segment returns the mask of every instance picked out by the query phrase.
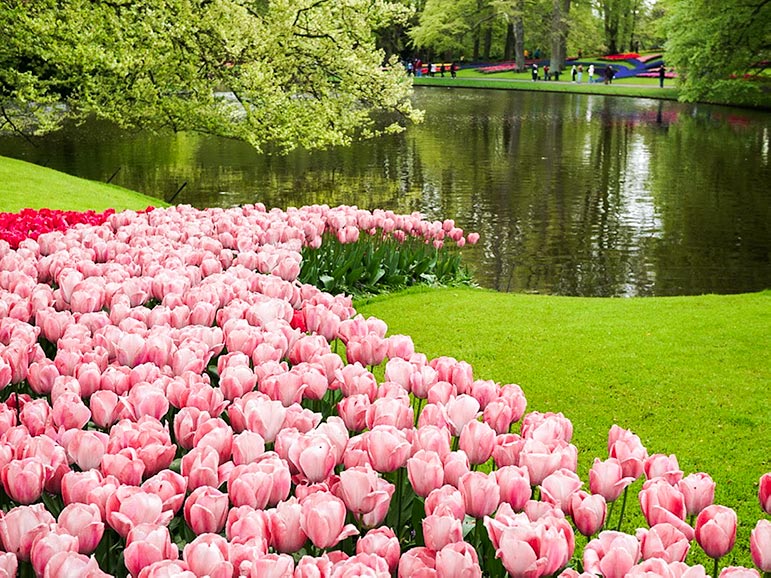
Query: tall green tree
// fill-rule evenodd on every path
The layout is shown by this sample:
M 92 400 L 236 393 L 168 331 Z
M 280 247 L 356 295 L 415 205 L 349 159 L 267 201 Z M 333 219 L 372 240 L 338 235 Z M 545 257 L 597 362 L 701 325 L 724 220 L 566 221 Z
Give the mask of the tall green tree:
M 3 0 L 0 7 L 0 126 L 41 133 L 56 127 L 62 119 L 93 114 L 124 126 L 199 131 L 244 140 L 258 149 L 287 150 L 300 146 L 311 148 L 350 143 L 353 139 L 396 130 L 420 116 L 409 104 L 410 84 L 402 67 L 375 46 L 375 32 L 409 17 L 406 5 L 386 1 L 345 0 Z M 382 111 L 393 113 L 384 124 Z
M 677 70 L 681 87 L 681 98 L 694 101 L 714 99 L 719 100 L 756 102 L 761 98 L 762 74 L 771 58 L 771 0 L 725 0 L 718 2 L 707 0 L 671 0 L 669 4 L 669 14 L 667 22 L 666 62 Z
M 637 46 L 631 46 L 634 42 L 635 30 L 645 6 L 644 0 L 601 0 L 600 6 L 603 17 L 606 49 L 609 54 L 614 54 L 629 49 L 633 49 Z

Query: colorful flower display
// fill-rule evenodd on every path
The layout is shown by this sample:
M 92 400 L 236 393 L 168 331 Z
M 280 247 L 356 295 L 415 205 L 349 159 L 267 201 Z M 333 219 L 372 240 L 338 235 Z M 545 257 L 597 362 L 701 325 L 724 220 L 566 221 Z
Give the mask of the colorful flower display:
M 438 241 L 476 242 L 449 221 L 431 223 L 420 216 L 319 206 L 283 211 L 254 206 L 200 211 L 184 206 L 141 212 L 105 213 L 96 224 L 42 232 L 13 244 L 0 240 L 0 539 L 0 575 L 184 577 L 443 577 L 580 575 L 581 570 L 605 576 L 706 576 L 704 568 L 683 563 L 694 541 L 717 561 L 735 542 L 736 514 L 714 503 L 714 485 L 704 473 L 683 475 L 674 456 L 650 454 L 636 434 L 615 425 L 609 433 L 608 458 L 593 465 L 587 490 L 578 475 L 572 423 L 561 413 L 528 412 L 521 387 L 478 378 L 469 364 L 449 357 L 426 358 L 405 335 L 389 335 L 384 321 L 358 316 L 348 295 L 333 295 L 299 281 L 303 248 L 319 246 L 325 234 L 352 243 L 359 234 L 419 238 L 431 245 Z M 649 526 L 634 535 L 608 529 L 614 503 L 623 496 L 622 517 L 630 483 L 645 476 L 639 500 Z M 762 571 L 769 571 L 769 525 L 761 519 L 752 535 L 752 558 Z M 761 480 L 759 500 L 768 511 L 769 477 Z M 725 568 L 723 575 L 758 575 L 753 569 Z M 583 550 L 576 547 L 576 530 L 591 540 Z

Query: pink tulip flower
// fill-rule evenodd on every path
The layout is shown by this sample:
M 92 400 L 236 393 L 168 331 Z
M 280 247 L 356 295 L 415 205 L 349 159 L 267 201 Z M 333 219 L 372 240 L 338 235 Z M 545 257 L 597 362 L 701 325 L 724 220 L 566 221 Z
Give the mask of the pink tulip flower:
M 475 518 L 480 518 L 491 515 L 498 507 L 500 503 L 500 490 L 495 477 L 494 473 L 487 474 L 480 472 L 472 472 L 465 473 L 459 480 L 459 489 L 463 498 L 466 513 Z
M 610 457 L 618 459 L 622 469 L 623 477 L 631 477 L 636 480 L 643 473 L 643 463 L 647 456 L 647 450 L 642 444 L 639 437 L 631 432 L 615 425 L 610 428 L 609 435 L 608 448 Z
M 270 537 L 270 515 L 264 510 L 256 510 L 248 506 L 232 507 L 228 514 L 225 529 L 227 538 L 231 544 L 250 544 L 255 548 L 259 547 L 260 555 L 268 552 L 268 541 Z
M 470 466 L 468 458 L 463 450 L 458 450 L 447 453 L 443 458 L 444 474 L 445 483 L 450 484 L 459 488 L 459 481 L 462 476 L 470 471 Z
M 96 560 L 74 552 L 63 551 L 55 554 L 50 558 L 43 574 L 43 578 L 67 578 L 72 576 L 76 576 L 86 578 L 109 578 L 109 575 L 101 571 Z
M 46 473 L 44 464 L 36 456 L 23 459 L 15 459 L 4 465 L 0 471 L 3 487 L 7 495 L 17 503 L 25 505 L 30 504 L 38 500 L 42 494 L 46 483 Z
M 446 578 L 482 578 L 482 572 L 480 567 L 477 553 L 471 545 L 466 542 L 456 542 L 447 545 L 438 552 L 435 559 L 437 575 Z
M 377 426 L 364 434 L 367 454 L 374 469 L 382 473 L 395 471 L 404 466 L 411 453 L 411 444 L 403 431 L 391 426 Z
M 296 498 L 293 497 L 286 501 L 280 502 L 270 514 L 270 530 L 271 544 L 275 550 L 281 553 L 291 554 L 300 550 L 307 541 L 307 537 L 300 527 L 300 521 L 302 517 L 302 507 Z
M 346 506 L 356 517 L 360 519 L 369 514 L 383 509 L 387 510 L 390 504 L 391 498 L 395 490 L 395 486 L 382 478 L 366 463 L 364 466 L 357 466 L 345 469 L 339 474 L 339 484 L 336 491 Z
M 672 454 L 668 456 L 664 454 L 653 454 L 645 459 L 643 463 L 643 467 L 645 475 L 648 480 L 658 477 L 663 477 L 672 485 L 677 485 L 683 476 L 683 472 L 679 467 L 676 456 Z
M 66 506 L 58 516 L 58 527 L 77 538 L 78 542 L 77 552 L 88 555 L 94 552 L 102 538 L 104 530 L 104 526 L 99 508 L 92 504 L 74 503 Z
M 491 456 L 495 445 L 496 437 L 496 433 L 494 429 L 487 424 L 476 420 L 472 420 L 465 425 L 460 433 L 459 442 L 459 447 L 467 454 L 470 464 L 475 465 L 485 463 Z
M 714 502 L 715 483 L 709 475 L 704 473 L 694 473 L 687 476 L 678 482 L 677 487 L 683 495 L 685 502 L 687 514 L 690 516 L 699 514 L 706 507 L 710 505 Z
M 409 479 L 415 493 L 422 497 L 426 497 L 432 491 L 444 485 L 444 472 L 442 460 L 438 453 L 424 450 L 420 450 L 407 460 L 407 470 Z
M 0 575 L 3 578 L 11 578 L 17 576 L 18 560 L 14 554 L 8 552 L 0 553 Z
M 719 574 L 719 578 L 760 578 L 758 571 L 754 569 L 736 566 L 731 566 L 723 569 Z
M 167 527 L 153 524 L 139 524 L 131 529 L 126 539 L 126 547 L 123 553 L 124 563 L 132 576 L 139 576 L 144 569 L 153 566 L 157 563 L 165 561 L 176 561 L 178 557 L 178 548 L 172 541 Z
M 584 571 L 594 574 L 600 574 L 606 578 L 623 578 L 630 569 L 639 561 L 641 556 L 639 543 L 635 537 L 615 531 L 602 531 L 599 536 L 588 543 L 583 552 Z
M 187 489 L 187 480 L 181 475 L 169 470 L 164 470 L 144 481 L 141 487 L 144 491 L 158 495 L 163 500 L 163 511 L 171 511 L 176 515 L 182 507 Z
M 766 513 L 771 515 L 771 471 L 761 476 L 759 483 L 758 497 L 761 507 Z
M 593 494 L 599 494 L 603 496 L 607 502 L 612 502 L 616 500 L 627 486 L 634 482 L 634 478 L 630 477 L 624 477 L 622 468 L 620 462 L 615 458 L 610 458 L 603 462 L 596 457 L 589 473 L 590 489 Z
M 207 576 L 211 578 L 232 578 L 234 570 L 233 566 L 229 561 L 229 554 L 230 546 L 224 538 L 216 534 L 201 534 L 193 541 L 186 545 L 183 551 L 183 558 L 193 573 L 200 578 Z
M 690 548 L 690 542 L 684 534 L 673 525 L 664 522 L 655 525 L 648 530 L 638 528 L 637 537 L 641 545 L 641 551 L 643 559 L 647 560 L 653 558 L 663 559 L 667 562 L 684 562 Z
M 755 527 L 750 534 L 750 549 L 752 558 L 755 565 L 763 572 L 771 572 L 771 521 L 761 519 L 757 523 Z
M 300 527 L 317 548 L 327 549 L 333 546 L 345 538 L 358 534 L 358 530 L 352 525 L 345 525 L 345 519 L 346 507 L 342 500 L 327 492 L 316 492 L 304 498 L 301 503 L 302 507 L 302 516 L 300 522 Z
M 255 559 L 251 566 L 249 573 L 249 578 L 293 578 L 295 566 L 294 560 L 291 556 L 284 554 L 265 554 Z
M 46 567 L 53 555 L 59 552 L 78 552 L 78 539 L 59 528 L 54 525 L 48 531 L 40 533 L 34 540 L 30 553 L 30 560 L 37 576 L 43 575 Z
M 187 524 L 197 535 L 208 533 L 220 533 L 224 527 L 229 505 L 228 496 L 215 488 L 207 486 L 201 486 L 193 491 L 186 500 L 184 506 L 184 517 Z
M 416 547 L 409 550 L 402 555 L 399 561 L 397 574 L 398 578 L 407 578 L 416 577 L 435 578 L 437 575 L 435 569 L 435 553 L 427 548 L 420 547 Z
M 5 550 L 16 555 L 20 560 L 29 561 L 30 553 L 34 540 L 39 534 L 47 531 L 50 525 L 55 523 L 55 519 L 45 508 L 43 504 L 35 504 L 31 506 L 20 506 L 12 509 L 7 513 L 0 517 L 0 537 Z
M 425 500 L 424 509 L 427 516 L 432 514 L 443 515 L 451 515 L 462 521 L 466 516 L 465 506 L 461 492 L 452 485 L 446 485 L 431 492 Z
M 106 520 L 112 528 L 125 538 L 134 526 L 144 523 L 167 525 L 171 520 L 173 516 L 172 512 L 163 511 L 163 502 L 160 497 L 154 494 L 150 494 L 135 486 L 121 486 L 107 499 L 106 508 Z
M 693 536 L 693 530 L 685 521 L 686 513 L 684 497 L 676 487 L 672 486 L 663 478 L 656 478 L 646 481 L 638 495 L 642 512 L 650 526 L 665 522 L 673 525 L 684 534 L 690 540 Z
M 466 424 L 476 419 L 480 409 L 480 404 L 475 398 L 469 395 L 463 394 L 449 400 L 445 407 L 448 422 L 450 426 L 451 433 L 455 436 L 459 436 Z
M 736 513 L 732 509 L 719 505 L 709 505 L 697 517 L 695 528 L 695 536 L 696 540 L 708 556 L 715 559 L 725 556 L 733 547 L 736 539 L 737 523 Z
M 597 494 L 591 495 L 582 491 L 578 491 L 571 494 L 568 500 L 567 509 L 570 513 L 579 532 L 585 536 L 590 537 L 599 531 L 603 526 L 605 522 L 607 511 L 605 499 L 601 495 Z
M 570 512 L 569 507 L 570 497 L 582 487 L 583 483 L 574 472 L 567 469 L 562 468 L 545 477 L 541 484 L 541 489 L 543 501 L 551 504 L 566 512 Z
M 376 555 L 385 560 L 388 565 L 389 570 L 392 574 L 397 568 L 401 554 L 399 541 L 393 530 L 387 527 L 381 527 L 370 530 L 356 542 L 356 554 L 362 554 L 366 553 Z

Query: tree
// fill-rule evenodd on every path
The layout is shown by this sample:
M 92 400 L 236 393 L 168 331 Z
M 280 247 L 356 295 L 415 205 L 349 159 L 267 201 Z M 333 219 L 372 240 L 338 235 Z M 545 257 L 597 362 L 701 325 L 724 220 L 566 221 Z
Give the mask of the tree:
M 760 76 L 771 57 L 771 0 L 725 0 L 718 3 L 707 0 L 675 0 L 670 3 L 667 25 L 666 64 L 676 67 L 681 87 L 681 98 L 685 100 L 757 101 L 761 98 Z
M 566 58 L 568 31 L 569 33 L 568 18 L 571 5 L 571 0 L 553 0 L 551 53 L 550 66 L 553 71 L 560 71 L 564 66 Z
M 421 115 L 409 105 L 410 83 L 403 68 L 375 47 L 374 32 L 410 16 L 405 5 L 384 1 L 352 0 L 5 0 L 0 6 L 0 125 L 22 131 L 46 132 L 53 129 L 65 118 L 95 115 L 128 127 L 198 131 L 244 140 L 258 149 L 286 151 L 299 146 L 313 148 L 344 144 L 385 131 L 395 131 Z M 383 123 L 383 111 L 391 113 L 390 121 Z

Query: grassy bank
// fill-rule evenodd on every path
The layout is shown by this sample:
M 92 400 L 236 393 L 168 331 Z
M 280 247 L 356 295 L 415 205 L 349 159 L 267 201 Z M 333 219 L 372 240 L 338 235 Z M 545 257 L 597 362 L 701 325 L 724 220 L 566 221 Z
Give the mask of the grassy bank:
M 563 412 L 574 423 L 574 442 L 579 449 L 579 474 L 584 481 L 594 457 L 607 458 L 607 432 L 613 423 L 637 432 L 650 453 L 676 454 L 684 473 L 707 471 L 717 483 L 716 502 L 736 508 L 741 525 L 733 562 L 750 566 L 748 533 L 762 513 L 757 501 L 758 477 L 770 470 L 771 422 L 769 387 L 771 372 L 771 292 L 743 295 L 631 299 L 593 299 L 494 293 L 481 290 L 452 288 L 439 290 L 419 290 L 378 297 L 356 306 L 364 315 L 374 315 L 388 322 L 390 332 L 412 335 L 416 348 L 430 356 L 449 355 L 472 363 L 477 378 L 520 383 L 528 399 L 528 410 Z M 645 525 L 637 501 L 630 501 L 624 531 Z M 709 564 L 697 545 L 687 561 Z
M 24 208 L 46 208 L 64 210 L 91 210 L 101 211 L 111 207 L 117 210 L 129 209 L 140 210 L 150 205 L 157 206 L 165 206 L 163 201 L 113 185 L 83 179 L 25 162 L 0 156 L 0 212 L 17 212 Z
M 573 93 L 606 95 L 677 100 L 679 91 L 673 87 L 667 87 L 661 88 L 648 82 L 632 85 L 592 83 L 573 83 L 568 80 L 554 81 L 541 81 L 535 82 L 513 77 L 512 73 L 507 73 L 507 76 L 499 75 L 459 76 L 455 79 L 448 77 L 414 77 L 414 86 L 429 86 L 510 90 L 520 90 Z

